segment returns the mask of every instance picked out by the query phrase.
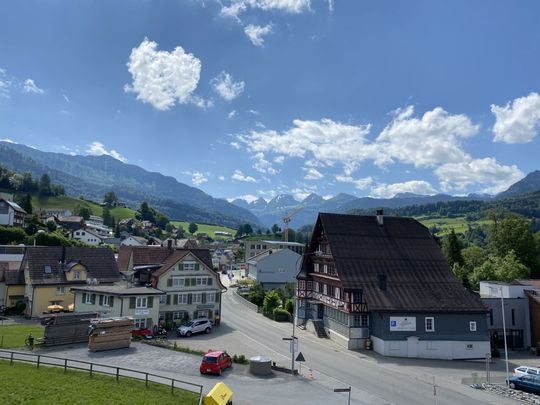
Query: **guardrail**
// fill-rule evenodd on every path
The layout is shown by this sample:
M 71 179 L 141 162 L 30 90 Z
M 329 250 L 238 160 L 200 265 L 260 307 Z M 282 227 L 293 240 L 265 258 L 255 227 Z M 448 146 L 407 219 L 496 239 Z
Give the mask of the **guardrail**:
M 0 349 L 0 360 L 9 360 L 12 366 L 14 361 L 36 364 L 38 370 L 41 365 L 60 367 L 64 368 L 65 373 L 68 369 L 88 371 L 91 377 L 96 373 L 115 376 L 117 382 L 120 382 L 120 377 L 126 377 L 144 381 L 147 389 L 149 386 L 149 382 L 165 385 L 171 387 L 171 395 L 174 395 L 175 388 L 185 390 L 199 394 L 199 405 L 202 405 L 203 395 L 202 393 L 203 389 L 202 385 L 189 382 L 142 371 L 120 367 L 78 360 L 57 357 L 40 354 L 19 352 Z
M 246 299 L 241 295 L 239 294 L 237 288 L 234 292 L 235 295 L 239 298 L 239 302 L 240 302 L 246 306 L 250 309 L 256 312 L 259 312 L 259 307 Z

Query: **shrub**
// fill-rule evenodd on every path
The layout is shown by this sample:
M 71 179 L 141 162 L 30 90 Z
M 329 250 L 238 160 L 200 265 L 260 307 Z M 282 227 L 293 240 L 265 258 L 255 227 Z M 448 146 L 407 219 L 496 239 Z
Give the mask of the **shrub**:
M 238 355 L 234 354 L 232 359 L 233 363 L 242 364 L 248 364 L 249 362 L 249 360 L 242 354 Z
M 273 317 L 275 321 L 280 322 L 289 322 L 291 319 L 291 315 L 288 311 L 281 308 L 275 308 L 273 312 Z
M 292 299 L 287 299 L 285 303 L 285 310 L 292 315 L 293 315 L 294 309 L 294 300 Z
M 279 295 L 275 290 L 270 290 L 272 291 L 267 292 L 264 298 L 263 305 L 263 312 L 265 313 L 272 314 L 274 310 L 275 309 L 279 307 L 281 303 L 281 299 Z

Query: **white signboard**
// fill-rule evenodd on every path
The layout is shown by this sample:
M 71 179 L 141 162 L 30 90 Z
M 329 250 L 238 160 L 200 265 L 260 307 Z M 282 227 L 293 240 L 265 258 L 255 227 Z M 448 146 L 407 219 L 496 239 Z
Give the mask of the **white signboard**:
M 416 331 L 416 317 L 390 317 L 390 331 Z
M 135 315 L 147 315 L 149 314 L 149 310 L 147 309 L 136 309 L 135 311 Z

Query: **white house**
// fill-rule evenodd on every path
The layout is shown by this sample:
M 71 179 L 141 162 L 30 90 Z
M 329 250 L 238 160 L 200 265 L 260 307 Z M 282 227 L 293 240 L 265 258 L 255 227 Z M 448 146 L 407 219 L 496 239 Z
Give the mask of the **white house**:
M 25 210 L 20 207 L 19 205 L 14 202 L 3 199 L 0 199 L 0 225 L 7 226 L 24 227 L 24 222 L 26 214 L 27 214 Z
M 123 240 L 122 239 L 121 245 L 128 246 L 147 246 L 148 242 L 146 238 L 131 235 Z
M 71 232 L 71 239 L 73 239 L 93 246 L 97 246 L 103 243 L 103 238 L 100 236 L 92 232 L 87 229 L 81 229 Z

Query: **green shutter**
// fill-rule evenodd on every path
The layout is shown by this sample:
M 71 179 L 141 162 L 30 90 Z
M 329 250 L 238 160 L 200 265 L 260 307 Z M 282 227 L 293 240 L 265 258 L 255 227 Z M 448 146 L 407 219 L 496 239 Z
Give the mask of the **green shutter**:
M 82 302 L 85 303 L 86 303 L 86 298 L 87 294 L 85 293 L 83 293 L 82 296 Z
M 199 263 L 195 263 L 194 268 L 197 272 L 199 269 Z
M 196 278 L 192 278 L 191 281 L 191 286 L 195 286 L 197 285 L 196 282 Z
M 104 299 L 103 295 L 100 294 L 99 297 L 99 305 L 102 306 L 103 304 L 103 299 Z
M 168 294 L 166 297 L 166 305 L 170 305 L 171 303 L 171 295 Z
M 206 298 L 207 294 L 206 293 L 202 293 L 202 304 L 205 304 L 206 302 Z
M 178 294 L 174 294 L 173 297 L 173 305 L 177 305 L 178 303 Z
M 172 278 L 168 278 L 167 281 L 167 285 L 168 287 L 172 287 L 173 283 L 173 282 Z
M 130 301 L 129 308 L 134 309 L 136 306 L 136 298 L 134 297 L 130 297 Z
M 153 306 L 153 297 L 148 297 L 147 302 L 147 306 L 148 308 L 152 308 Z
M 208 278 L 207 285 L 210 286 L 213 284 L 213 280 L 212 278 Z
M 110 296 L 109 301 L 109 306 L 112 307 L 114 306 L 114 296 Z
M 97 295 L 93 294 L 91 296 L 91 301 L 94 306 L 96 302 L 96 296 Z
M 188 295 L 188 304 L 192 304 L 192 295 L 190 292 Z

